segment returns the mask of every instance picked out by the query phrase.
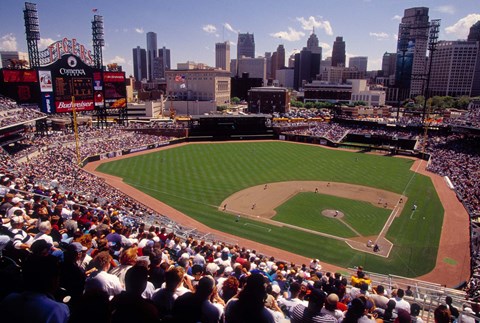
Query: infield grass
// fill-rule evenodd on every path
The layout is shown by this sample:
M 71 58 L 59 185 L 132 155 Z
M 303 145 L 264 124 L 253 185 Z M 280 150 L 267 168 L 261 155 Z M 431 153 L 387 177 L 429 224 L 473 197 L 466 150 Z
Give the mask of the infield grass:
M 362 265 L 369 271 L 413 277 L 427 273 L 434 268 L 443 217 L 443 209 L 430 179 L 409 170 L 413 162 L 409 159 L 389 157 L 327 149 L 317 146 L 276 141 L 278 142 L 245 142 L 210 144 L 192 144 L 103 164 L 96 170 L 124 178 L 125 182 L 215 229 L 256 241 L 343 267 Z M 349 183 L 368 186 L 405 194 L 409 199 L 401 216 L 395 219 L 387 236 L 395 245 L 388 259 L 352 250 L 343 242 L 292 229 L 272 226 L 261 222 L 261 227 L 243 224 L 257 222 L 243 218 L 239 223 L 235 223 L 235 216 L 217 210 L 218 205 L 231 194 L 249 187 L 271 182 L 313 180 Z M 370 223 L 375 232 L 384 221 L 384 216 Z M 419 206 L 412 218 L 411 208 L 414 202 Z M 350 219 L 351 225 L 362 230 L 361 225 Z M 299 204 L 298 214 L 305 214 L 304 208 Z M 271 228 L 270 232 L 266 235 L 265 228 Z

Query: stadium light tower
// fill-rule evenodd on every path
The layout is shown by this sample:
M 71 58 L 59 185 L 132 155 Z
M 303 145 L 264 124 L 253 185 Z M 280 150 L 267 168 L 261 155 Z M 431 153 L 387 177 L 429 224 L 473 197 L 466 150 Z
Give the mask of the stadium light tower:
M 27 2 L 25 2 L 24 16 L 26 35 L 29 56 L 30 66 L 32 68 L 40 66 L 40 61 L 37 41 L 41 40 L 40 39 L 40 34 L 38 14 L 36 4 Z
M 105 44 L 104 39 L 104 33 L 103 16 L 98 15 L 94 15 L 94 19 L 92 21 L 93 48 L 94 54 L 94 67 L 98 69 L 102 69 L 103 64 L 102 49 Z

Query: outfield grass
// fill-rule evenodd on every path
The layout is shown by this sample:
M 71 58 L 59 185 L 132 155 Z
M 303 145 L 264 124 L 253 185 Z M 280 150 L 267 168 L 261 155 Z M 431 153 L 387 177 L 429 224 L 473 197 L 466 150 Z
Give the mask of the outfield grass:
M 341 237 L 350 238 L 360 236 L 336 218 L 330 218 L 322 215 L 322 211 L 327 209 L 334 210 L 338 210 L 344 213 L 342 220 L 352 227 L 362 236 L 378 235 L 383 227 L 392 210 L 376 207 L 370 203 L 333 196 L 308 192 L 300 193 L 291 198 L 285 203 L 276 208 L 277 213 L 273 218 L 274 220 Z
M 349 267 L 362 264 L 367 270 L 415 277 L 434 269 L 443 216 L 443 208 L 429 178 L 409 171 L 413 160 L 333 150 L 311 145 L 277 142 L 249 142 L 210 144 L 193 144 L 103 164 L 97 170 L 124 178 L 125 182 L 160 200 L 184 213 L 213 228 L 283 249 L 344 267 Z M 296 230 L 271 226 L 264 223 L 259 227 L 244 224 L 256 222 L 245 219 L 235 224 L 235 217 L 216 210 L 221 201 L 233 193 L 252 186 L 268 182 L 313 180 L 350 183 L 374 187 L 400 193 L 408 186 L 405 194 L 410 198 L 401 216 L 395 220 L 387 236 L 395 245 L 391 256 L 387 259 L 351 250 L 345 243 Z M 410 208 L 415 200 L 418 208 L 411 220 Z M 265 228 L 272 229 L 268 234 Z M 303 208 L 297 211 L 303 214 Z

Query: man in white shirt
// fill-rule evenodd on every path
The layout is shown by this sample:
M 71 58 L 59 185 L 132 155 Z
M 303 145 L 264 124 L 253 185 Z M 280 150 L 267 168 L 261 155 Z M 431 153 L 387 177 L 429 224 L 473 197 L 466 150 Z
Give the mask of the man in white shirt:
M 118 294 L 123 290 L 122 286 L 118 277 L 114 275 L 107 273 L 111 265 L 111 257 L 108 251 L 104 251 L 99 253 L 98 253 L 92 261 L 97 269 L 97 271 L 91 274 L 89 278 L 86 280 L 85 287 L 85 291 L 94 290 L 101 290 L 107 292 L 110 298 Z
M 410 305 L 407 301 L 403 300 L 404 294 L 404 290 L 402 289 L 398 289 L 395 297 L 391 298 L 392 299 L 396 302 L 396 307 L 394 308 L 398 311 L 399 309 L 403 309 L 409 313 L 410 313 Z

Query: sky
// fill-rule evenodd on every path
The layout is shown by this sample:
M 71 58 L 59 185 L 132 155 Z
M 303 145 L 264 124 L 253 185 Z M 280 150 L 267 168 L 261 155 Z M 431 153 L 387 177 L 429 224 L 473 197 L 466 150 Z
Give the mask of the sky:
M 441 19 L 440 40 L 466 39 L 471 25 L 480 19 L 480 8 L 478 0 L 309 0 L 286 1 L 282 0 L 184 0 L 180 1 L 166 0 L 32 0 L 37 6 L 40 24 L 40 35 L 39 50 L 44 49 L 52 43 L 65 37 L 74 38 L 91 50 L 92 37 L 91 24 L 94 14 L 102 15 L 104 19 L 105 45 L 103 52 L 104 65 L 117 62 L 130 75 L 133 70 L 132 49 L 138 46 L 146 49 L 146 33 L 152 31 L 157 33 L 159 49 L 164 46 L 171 50 L 171 65 L 175 69 L 177 63 L 192 61 L 215 66 L 215 43 L 226 41 L 231 42 L 231 59 L 236 58 L 236 44 L 239 33 L 254 33 L 256 56 L 264 56 L 264 52 L 274 52 L 280 43 L 284 45 L 287 57 L 305 47 L 313 28 L 323 49 L 322 58 L 330 56 L 335 37 L 342 36 L 346 43 L 347 58 L 354 56 L 368 56 L 368 70 L 380 70 L 382 57 L 385 52 L 395 52 L 399 22 L 406 8 L 417 7 L 428 7 L 430 19 Z M 25 1 L 11 0 L 1 0 L 0 5 L 0 49 L 27 52 L 23 14 Z

